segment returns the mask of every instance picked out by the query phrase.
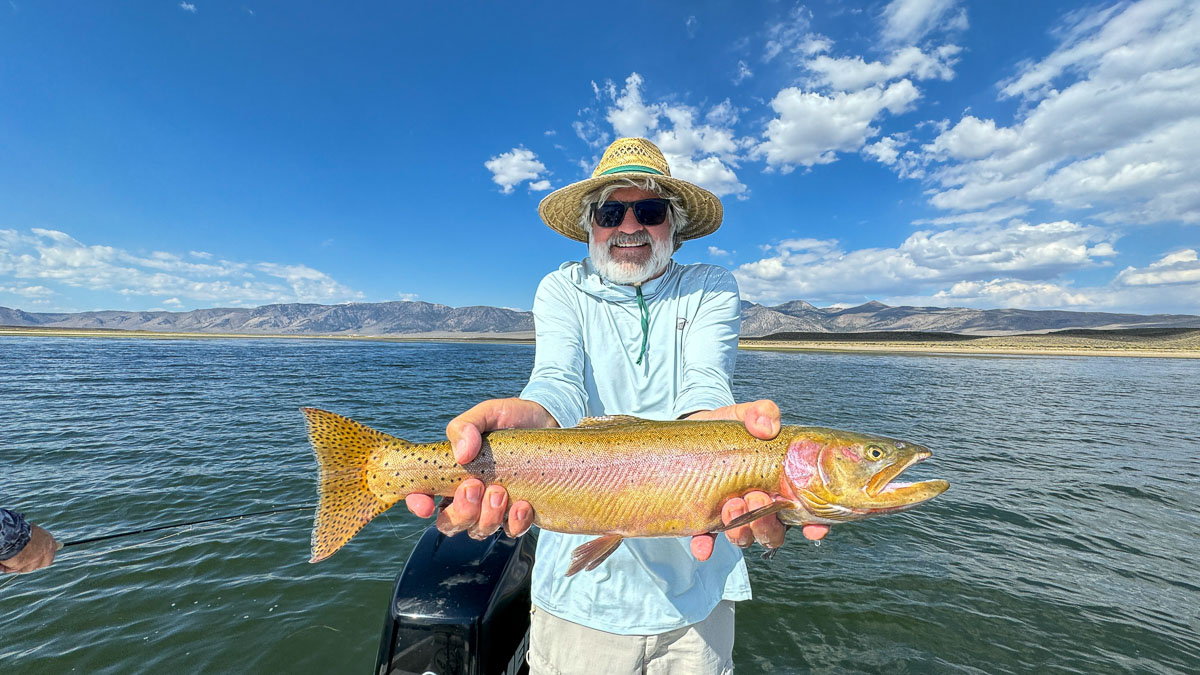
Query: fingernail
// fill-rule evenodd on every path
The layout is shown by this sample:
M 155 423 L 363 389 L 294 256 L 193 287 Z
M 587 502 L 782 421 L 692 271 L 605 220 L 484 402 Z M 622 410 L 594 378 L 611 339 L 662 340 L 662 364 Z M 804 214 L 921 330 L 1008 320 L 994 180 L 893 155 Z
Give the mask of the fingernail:
M 515 516 L 517 520 L 523 520 L 528 517 L 528 507 L 524 506 L 519 506 L 515 511 Z
M 454 453 L 456 458 L 466 452 L 466 440 L 459 440 L 454 443 Z
M 497 508 L 502 506 L 504 502 L 504 493 L 499 490 L 493 490 L 490 494 L 489 500 L 491 506 Z
M 482 493 L 481 487 L 476 485 L 468 488 L 467 487 L 465 496 L 468 502 L 473 504 L 477 504 L 481 501 Z

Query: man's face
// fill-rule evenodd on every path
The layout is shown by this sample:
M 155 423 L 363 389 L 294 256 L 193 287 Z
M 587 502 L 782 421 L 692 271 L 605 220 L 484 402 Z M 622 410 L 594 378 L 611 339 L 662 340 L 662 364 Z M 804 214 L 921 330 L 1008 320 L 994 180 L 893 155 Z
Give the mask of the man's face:
M 589 240 L 589 251 L 594 265 L 601 275 L 611 282 L 619 284 L 636 284 L 655 278 L 663 273 L 674 249 L 671 227 L 666 221 L 661 224 L 646 226 L 638 223 L 632 208 L 627 208 L 622 223 L 617 227 L 607 228 L 598 226 L 593 223 Z M 657 198 L 658 194 L 634 187 L 625 187 L 614 191 L 608 199 L 613 201 L 632 202 L 640 200 Z

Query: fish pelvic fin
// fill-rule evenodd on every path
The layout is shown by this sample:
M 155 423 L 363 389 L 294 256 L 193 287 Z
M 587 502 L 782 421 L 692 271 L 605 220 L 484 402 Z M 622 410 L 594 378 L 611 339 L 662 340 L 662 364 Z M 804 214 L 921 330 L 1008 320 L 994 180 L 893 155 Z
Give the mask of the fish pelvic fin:
M 332 555 L 354 536 L 371 520 L 395 503 L 382 500 L 370 488 L 367 481 L 367 467 L 372 453 L 385 444 L 407 443 L 337 414 L 313 408 L 301 408 L 306 417 L 309 438 L 319 466 L 319 501 L 311 537 L 311 563 L 316 563 Z
M 713 530 L 715 532 L 721 532 L 748 524 L 758 519 L 784 510 L 795 509 L 796 507 L 794 503 L 788 500 L 781 498 L 776 498 L 776 500 L 770 504 L 750 511 Z
M 575 548 L 572 552 L 571 561 L 565 576 L 569 577 L 583 570 L 593 570 L 619 548 L 623 541 L 624 537 L 618 534 L 611 534 L 598 537 Z

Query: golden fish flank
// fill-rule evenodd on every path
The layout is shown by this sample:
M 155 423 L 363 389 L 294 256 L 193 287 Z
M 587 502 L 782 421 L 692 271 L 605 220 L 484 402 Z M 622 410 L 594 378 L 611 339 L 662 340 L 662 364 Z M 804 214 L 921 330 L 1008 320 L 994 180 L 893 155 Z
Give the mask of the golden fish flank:
M 600 535 L 576 550 L 567 574 L 597 567 L 627 537 L 675 537 L 722 531 L 775 512 L 787 524 L 838 523 L 911 508 L 947 490 L 947 481 L 893 482 L 905 469 L 931 456 L 922 446 L 887 438 L 815 427 L 785 426 L 774 440 L 755 439 L 736 421 L 650 421 L 626 416 L 586 419 L 577 427 L 566 429 L 511 429 L 486 434 L 479 457 L 462 467 L 454 461 L 448 441 L 426 444 L 412 443 L 381 433 L 337 414 L 304 407 L 310 439 L 320 467 L 320 499 L 313 532 L 311 563 L 331 556 L 373 518 L 412 492 L 448 496 L 469 476 L 506 487 L 512 501 L 528 500 L 534 508 L 536 525 L 558 532 Z M 757 489 L 774 496 L 774 502 L 723 526 L 720 515 L 724 501 Z

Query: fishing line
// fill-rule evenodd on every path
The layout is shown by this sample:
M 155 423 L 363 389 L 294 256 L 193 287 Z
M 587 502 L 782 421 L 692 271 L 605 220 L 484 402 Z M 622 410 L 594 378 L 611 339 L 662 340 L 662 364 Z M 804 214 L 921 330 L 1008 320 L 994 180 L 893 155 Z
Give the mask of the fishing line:
M 141 529 L 87 538 L 62 543 L 60 548 L 85 544 L 169 529 L 216 522 L 220 522 L 251 517 L 294 511 L 315 509 L 316 505 L 308 504 L 284 507 L 273 509 L 198 520 L 173 523 L 149 527 Z
M 119 548 L 110 550 L 93 552 L 90 556 L 86 556 L 79 560 L 85 562 L 102 556 L 106 556 L 112 553 L 139 548 L 170 539 L 181 535 L 191 531 L 191 526 L 188 529 L 166 535 L 150 541 L 133 544 Z M 12 578 L 4 581 L 0 583 L 0 589 L 15 581 L 17 577 L 22 576 L 18 574 L 11 574 Z M 59 541 L 58 550 L 61 550 L 65 545 Z M 74 543 L 82 543 L 80 542 L 71 542 Z
M 89 555 L 82 558 L 81 561 L 85 562 L 114 553 L 141 548 L 165 541 L 191 532 L 193 528 L 189 527 L 180 531 L 171 533 L 166 535 L 149 541 L 136 543 L 110 550 L 101 550 L 93 552 Z
M 402 542 L 407 541 L 417 536 L 424 534 L 427 528 L 419 528 L 414 532 L 405 536 L 401 536 L 396 528 L 393 521 L 390 520 L 389 514 L 385 512 L 383 515 L 385 519 L 388 523 L 398 541 Z
M 395 536 L 398 540 L 402 541 L 405 539 L 399 533 L 394 524 L 391 520 L 389 515 L 385 512 L 383 515 L 390 528 Z

